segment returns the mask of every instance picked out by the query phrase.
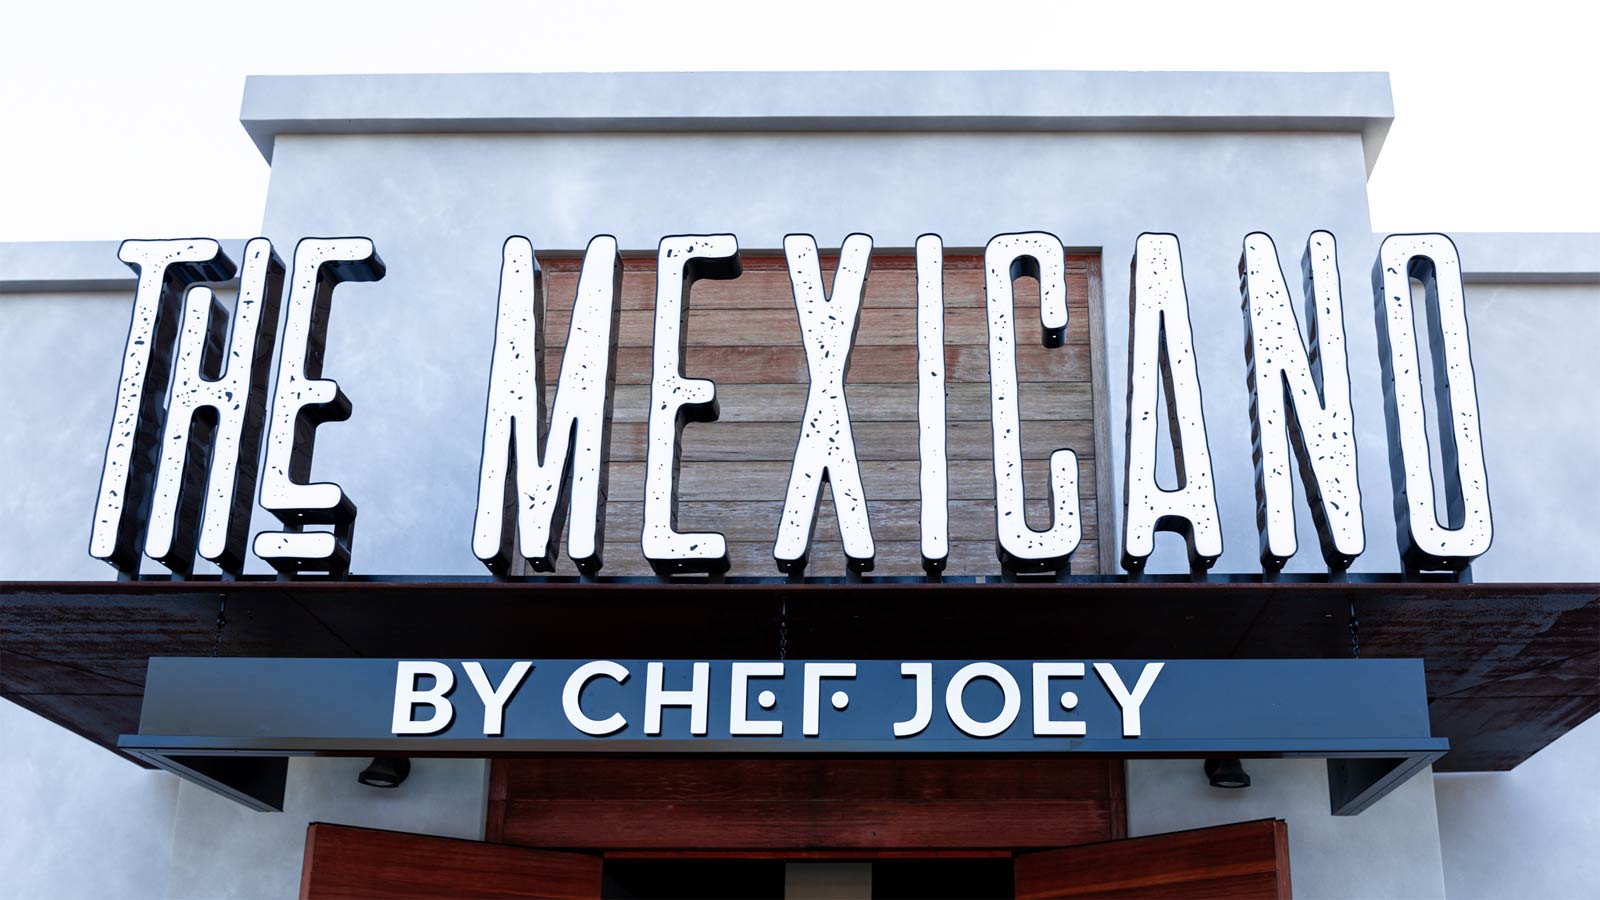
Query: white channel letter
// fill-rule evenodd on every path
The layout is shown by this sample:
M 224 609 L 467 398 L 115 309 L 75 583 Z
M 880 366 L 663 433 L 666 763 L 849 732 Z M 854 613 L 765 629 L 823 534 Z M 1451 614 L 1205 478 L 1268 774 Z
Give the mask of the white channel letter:
M 454 674 L 448 665 L 434 661 L 417 661 L 399 660 L 397 670 L 391 733 L 396 734 L 433 734 L 445 730 L 453 720 L 454 708 L 447 696 L 454 686 Z M 433 709 L 432 715 L 424 721 L 414 721 L 413 712 L 416 705 L 426 705 Z M 416 684 L 419 676 L 432 676 L 435 682 L 431 688 L 418 691 Z
M 900 738 L 913 736 L 922 732 L 930 724 L 933 711 L 933 665 L 927 662 L 913 663 L 906 662 L 901 664 L 902 677 L 914 678 L 916 704 L 912 719 L 894 723 L 893 730 L 895 737 Z
M 989 662 L 975 662 L 963 667 L 955 674 L 947 685 L 946 696 L 947 714 L 962 732 L 975 737 L 986 738 L 1001 734 L 1011 726 L 1019 714 L 1021 703 L 1019 686 L 1010 673 L 999 665 Z M 969 683 L 978 678 L 990 679 L 1001 688 L 1003 695 L 1002 710 L 990 721 L 980 722 L 972 718 L 964 708 L 964 692 Z
M 1139 737 L 1142 729 L 1139 709 L 1164 666 L 1160 661 L 1145 664 L 1131 693 L 1111 663 L 1095 663 L 1093 668 L 1122 710 L 1123 737 Z
M 498 687 L 494 687 L 479 661 L 463 662 L 463 667 L 485 707 L 483 733 L 487 736 L 497 736 L 503 733 L 504 709 L 533 666 L 530 661 L 518 661 L 513 663 Z
M 752 735 L 781 736 L 783 732 L 783 722 L 775 720 L 753 720 L 749 719 L 748 698 L 749 680 L 753 678 L 782 678 L 785 666 L 783 662 L 733 662 L 731 670 L 730 734 L 735 736 Z
M 941 237 L 926 233 L 918 238 L 916 244 L 917 287 L 918 401 L 920 515 L 920 551 L 922 568 L 931 576 L 944 571 L 948 561 L 948 482 L 946 440 L 946 396 L 944 342 L 943 250 Z
M 1155 530 L 1175 531 L 1186 538 L 1191 568 L 1197 571 L 1211 568 L 1223 549 L 1196 356 L 1182 271 L 1180 246 L 1175 235 L 1144 233 L 1137 240 L 1130 297 L 1131 311 L 1125 483 L 1125 527 L 1121 565 L 1128 571 L 1142 571 L 1154 547 Z M 1164 382 L 1178 489 L 1164 491 L 1156 484 L 1158 391 Z
M 1456 246 L 1443 234 L 1389 235 L 1382 243 L 1372 276 L 1385 387 L 1385 403 L 1397 529 L 1402 559 L 1411 568 L 1461 570 L 1490 547 L 1493 531 L 1460 261 Z M 1424 287 L 1447 513 L 1443 520 L 1436 509 L 1410 278 L 1420 279 Z
M 201 238 L 165 240 L 128 240 L 119 245 L 118 258 L 138 274 L 137 284 L 91 529 L 90 555 L 127 574 L 137 574 L 156 465 L 157 447 L 166 412 L 165 395 L 172 364 L 172 346 L 184 293 L 190 285 L 205 281 L 222 281 L 232 277 L 236 268 L 216 240 Z
M 255 237 L 245 247 L 231 334 L 223 346 L 227 312 L 209 288 L 194 286 L 185 297 L 170 401 L 168 406 L 146 542 L 146 553 L 177 573 L 189 574 L 193 565 L 197 514 L 199 555 L 236 575 L 244 565 L 254 496 L 270 366 L 285 269 L 268 239 Z
M 715 422 L 720 415 L 713 380 L 685 377 L 682 369 L 692 285 L 700 279 L 733 279 L 742 273 L 736 237 L 732 234 L 667 236 L 662 239 L 658 247 L 653 356 L 641 550 L 658 576 L 686 573 L 724 573 L 729 567 L 725 537 L 717 532 L 682 533 L 677 530 L 679 444 L 684 425 L 689 422 Z
M 667 691 L 663 689 L 664 664 L 660 662 L 648 662 L 647 667 L 645 710 L 645 734 L 650 735 L 660 735 L 663 708 L 669 706 L 689 707 L 691 711 L 691 733 L 697 736 L 706 735 L 708 727 L 709 686 L 709 662 L 696 662 L 692 664 L 692 687 L 688 690 Z
M 1042 232 L 998 235 L 990 239 L 985 251 L 985 272 L 991 400 L 992 452 L 996 489 L 997 556 L 1003 567 L 1014 572 L 1064 572 L 1081 540 L 1077 456 L 1072 449 L 1057 449 L 1050 456 L 1051 525 L 1042 532 L 1027 526 L 1021 443 L 1021 424 L 1014 321 L 1014 281 L 1027 275 L 1039 280 L 1042 344 L 1049 349 L 1062 346 L 1068 324 L 1067 292 L 1064 249 L 1056 236 Z
M 854 679 L 857 674 L 857 665 L 853 663 L 805 663 L 803 673 L 803 736 L 814 737 L 819 734 L 821 680 L 825 678 Z M 843 709 L 845 705 L 834 702 L 835 708 Z
M 620 684 L 626 682 L 630 675 L 629 671 L 619 663 L 607 660 L 598 660 L 583 664 L 575 669 L 564 684 L 562 698 L 563 710 L 568 721 L 582 732 L 594 736 L 605 736 L 616 732 L 627 726 L 627 721 L 621 713 L 614 712 L 605 719 L 593 719 L 583 712 L 581 704 L 582 691 L 589 681 L 597 677 L 608 677 Z
M 304 238 L 296 246 L 269 428 L 259 503 L 283 523 L 284 531 L 263 531 L 255 537 L 254 553 L 280 571 L 293 572 L 304 568 L 333 572 L 347 571 L 357 509 L 337 483 L 309 483 L 317 425 L 347 420 L 353 405 L 335 381 L 321 378 L 326 335 L 334 288 L 342 282 L 375 282 L 385 275 L 385 267 L 368 237 Z M 304 524 L 333 524 L 334 532 L 305 532 Z
M 1053 720 L 1051 713 L 1052 703 L 1050 681 L 1056 678 L 1082 678 L 1085 674 L 1085 665 L 1080 662 L 1067 662 L 1045 663 L 1034 663 L 1032 668 L 1033 726 L 1035 736 L 1072 736 L 1083 737 L 1086 733 L 1086 722 L 1080 721 Z M 1071 710 L 1077 706 L 1078 698 L 1074 692 L 1068 691 L 1061 695 L 1060 702 L 1063 709 Z
M 623 266 L 614 236 L 600 235 L 591 240 L 584 255 L 557 387 L 547 427 L 544 406 L 544 295 L 542 274 L 529 239 L 513 235 L 504 243 L 495 338 L 486 411 L 473 544 L 474 554 L 494 573 L 511 571 L 514 529 L 521 554 L 535 571 L 552 571 L 557 560 L 559 536 L 570 506 L 572 517 L 567 536 L 567 553 L 584 574 L 595 574 L 602 566 L 611 410 Z
M 797 575 L 805 572 L 824 481 L 829 482 L 847 564 L 857 572 L 873 568 L 875 553 L 867 502 L 862 484 L 844 387 L 869 270 L 872 240 L 865 234 L 852 234 L 843 241 L 831 295 L 824 291 L 816 242 L 810 235 L 787 235 L 783 242 L 809 370 L 808 394 L 773 555 L 780 571 Z
M 1309 342 L 1303 342 L 1275 246 L 1269 236 L 1258 231 L 1246 235 L 1239 265 L 1246 339 L 1245 346 L 1257 489 L 1257 515 L 1263 568 L 1278 572 L 1297 550 L 1290 455 L 1291 439 L 1326 564 L 1334 571 L 1345 571 L 1364 550 L 1364 535 L 1335 238 L 1329 231 L 1312 232 L 1302 259 Z

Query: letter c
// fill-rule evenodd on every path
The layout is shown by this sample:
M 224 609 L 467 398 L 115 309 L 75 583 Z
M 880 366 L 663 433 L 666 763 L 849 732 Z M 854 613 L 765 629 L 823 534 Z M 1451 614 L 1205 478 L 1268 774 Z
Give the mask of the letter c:
M 598 660 L 579 666 L 566 681 L 562 697 L 563 708 L 568 721 L 582 732 L 595 736 L 604 736 L 617 732 L 627 725 L 626 717 L 616 712 L 601 721 L 588 717 L 581 708 L 580 695 L 587 683 L 595 677 L 605 676 L 623 684 L 631 675 L 623 665 L 612 661 Z

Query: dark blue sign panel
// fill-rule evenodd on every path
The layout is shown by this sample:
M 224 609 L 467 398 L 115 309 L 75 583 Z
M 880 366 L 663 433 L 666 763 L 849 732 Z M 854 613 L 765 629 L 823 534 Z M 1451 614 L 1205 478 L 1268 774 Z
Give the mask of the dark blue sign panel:
M 1422 664 L 1419 660 L 797 661 L 592 660 L 182 659 L 151 659 L 139 735 L 123 737 L 121 748 L 251 802 L 249 793 L 201 770 L 225 758 L 234 769 L 248 768 L 240 758 L 309 755 L 494 755 L 582 752 L 635 753 L 1039 753 L 1161 757 L 1301 756 L 1374 760 L 1379 766 L 1329 767 L 1335 794 L 1342 776 L 1363 796 L 1388 781 L 1378 795 L 1443 753 L 1447 743 L 1430 736 Z

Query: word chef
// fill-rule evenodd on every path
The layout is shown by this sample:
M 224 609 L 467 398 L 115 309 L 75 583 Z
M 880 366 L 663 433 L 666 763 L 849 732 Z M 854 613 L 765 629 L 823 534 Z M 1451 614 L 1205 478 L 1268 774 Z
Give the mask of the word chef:
M 236 267 L 213 239 L 126 241 L 119 257 L 138 273 L 138 286 L 92 530 L 91 553 L 127 573 L 137 573 L 142 552 L 185 576 L 198 555 L 235 574 L 242 568 L 263 431 L 266 445 L 259 500 L 283 527 L 257 535 L 253 552 L 281 571 L 347 572 L 357 507 L 337 484 L 309 482 L 316 428 L 351 416 L 351 401 L 321 372 L 328 316 L 336 284 L 382 279 L 386 270 L 369 239 L 303 238 L 288 272 L 265 238 L 246 244 L 232 329 L 207 283 L 231 278 Z M 539 572 L 554 568 L 564 525 L 567 553 L 585 575 L 601 571 L 623 261 L 614 237 L 596 236 L 585 251 L 554 400 L 545 410 L 545 303 L 539 262 L 529 239 L 514 235 L 504 243 L 472 548 L 491 572 L 508 573 L 520 556 Z M 1247 234 L 1239 263 L 1262 566 L 1278 572 L 1296 552 L 1291 467 L 1297 465 L 1328 569 L 1344 572 L 1366 549 L 1335 238 L 1321 230 L 1309 236 L 1302 262 L 1310 341 L 1300 330 L 1275 246 L 1265 233 Z M 1405 564 L 1415 569 L 1460 570 L 1489 547 L 1492 529 L 1458 254 L 1447 236 L 1393 235 L 1383 240 L 1373 270 L 1398 535 Z M 1141 572 L 1162 529 L 1184 536 L 1194 570 L 1208 570 L 1222 552 L 1222 536 L 1178 239 L 1171 234 L 1140 235 L 1132 263 L 1122 566 Z M 814 238 L 790 234 L 783 244 L 810 380 L 772 553 L 777 569 L 794 576 L 806 570 L 824 482 L 829 484 L 848 566 L 870 571 L 876 548 L 844 387 L 870 269 L 872 240 L 857 233 L 844 239 L 829 291 Z M 1035 530 L 1025 517 L 1013 282 L 1025 276 L 1039 281 L 1041 340 L 1045 348 L 1062 348 L 1068 323 L 1065 250 L 1055 234 L 1034 232 L 996 235 L 984 250 L 997 561 L 1009 573 L 1065 572 L 1082 536 L 1077 457 L 1073 449 L 1056 449 L 1049 458 L 1050 523 Z M 723 534 L 677 529 L 678 444 L 684 424 L 718 419 L 716 384 L 683 372 L 691 287 L 701 279 L 733 279 L 742 273 L 737 239 L 730 234 L 668 236 L 658 248 L 641 545 L 657 575 L 726 572 L 730 559 Z M 941 238 L 926 234 L 915 243 L 921 558 L 928 574 L 943 572 L 950 547 L 946 461 L 943 254 Z M 1424 283 L 1447 508 L 1436 509 L 1411 283 Z M 1178 488 L 1157 485 L 1158 413 L 1163 392 Z M 289 284 L 275 393 L 267 413 L 267 374 L 285 279 Z
M 965 736 L 975 738 L 1001 737 L 1022 718 L 1023 684 L 1031 690 L 1031 714 L 1024 720 L 1023 731 L 1036 737 L 1087 737 L 1091 718 L 1105 725 L 1108 710 L 1119 719 L 1122 738 L 1142 735 L 1141 710 L 1165 665 L 1161 662 L 1142 663 L 1130 684 L 1112 663 L 1054 662 L 1013 663 L 977 662 L 943 665 L 943 692 L 937 691 L 934 662 L 900 662 L 895 685 L 883 677 L 889 663 L 866 664 L 859 683 L 856 662 L 717 662 L 715 668 L 720 683 L 712 688 L 713 662 L 646 662 L 644 691 L 623 690 L 641 664 L 606 660 L 539 663 L 554 670 L 549 684 L 540 684 L 533 660 L 512 661 L 496 681 L 477 660 L 458 663 L 482 708 L 481 725 L 484 736 L 508 735 L 507 707 L 525 686 L 534 699 L 523 705 L 528 720 L 509 727 L 509 734 L 549 733 L 549 716 L 543 707 L 553 705 L 555 684 L 560 683 L 560 708 L 567 726 L 593 738 L 643 734 L 644 738 L 767 737 L 793 736 L 795 687 L 786 680 L 799 675 L 799 733 L 806 738 L 864 739 L 892 734 L 897 738 Z M 443 661 L 398 660 L 390 732 L 396 735 L 436 735 L 451 728 L 458 706 L 469 701 L 456 689 L 456 668 Z M 1082 716 L 1071 715 L 1081 702 L 1078 692 L 1059 688 L 1073 681 L 1082 686 L 1098 681 L 1113 704 L 1085 702 Z M 825 692 L 835 723 L 823 734 Z M 989 702 L 974 701 L 975 685 L 987 683 Z M 938 706 L 959 734 L 933 719 Z M 664 711 L 681 708 L 679 719 L 664 726 Z M 667 689 L 668 667 L 685 687 Z M 861 712 L 854 724 L 842 720 L 845 710 Z M 850 691 L 859 688 L 860 703 L 853 704 Z M 717 706 L 719 723 L 713 726 L 712 707 Z M 896 709 L 908 715 L 894 721 Z

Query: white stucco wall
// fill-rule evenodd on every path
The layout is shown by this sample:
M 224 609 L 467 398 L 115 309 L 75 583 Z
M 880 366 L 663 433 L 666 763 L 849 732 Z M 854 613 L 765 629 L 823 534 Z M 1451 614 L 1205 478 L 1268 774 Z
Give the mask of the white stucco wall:
M 1468 286 L 1470 325 L 1496 528 L 1494 546 L 1473 568 L 1481 580 L 1600 582 L 1600 561 L 1592 542 L 1594 510 L 1600 495 L 1594 468 L 1600 449 L 1600 428 L 1595 391 L 1600 381 L 1600 284 L 1479 284 Z M 1435 780 L 1446 886 L 1452 900 L 1475 898 L 1571 898 L 1596 896 L 1600 883 L 1600 717 L 1579 726 L 1511 772 L 1438 775 Z M 1600 258 L 1600 236 L 1591 236 L 1590 256 Z
M 1509 773 L 1442 773 L 1433 779 L 1447 895 L 1452 900 L 1506 900 L 1516 898 L 1593 898 L 1600 888 L 1600 766 L 1600 718 L 1593 718 L 1571 731 Z
M 6 814 L 0 831 L 0 898 L 19 900 L 43 898 L 157 898 L 166 897 L 179 799 L 179 780 L 165 773 L 145 770 L 5 700 L 0 700 L 0 807 Z
M 114 389 L 115 371 L 125 341 L 131 292 L 77 291 L 0 295 L 0 379 L 6 425 L 0 428 L 0 536 L 0 579 L 104 579 L 111 570 L 87 555 L 88 533 Z M 8 813 L 0 837 L 0 898 L 99 897 L 159 898 L 166 895 L 179 791 L 178 779 L 137 766 L 5 700 L 0 700 L 0 807 Z
M 0 472 L 5 484 L 0 494 L 0 578 L 8 580 L 102 580 L 116 575 L 109 567 L 88 555 L 89 533 L 131 306 L 132 289 L 125 291 L 0 293 L 0 344 L 7 348 L 0 356 L 0 384 L 4 384 L 5 427 L 0 427 Z M 113 244 L 105 248 L 115 260 Z
M 1287 821 L 1293 894 L 1302 900 L 1332 900 L 1336 898 L 1442 898 L 1445 894 L 1432 777 L 1420 773 L 1356 817 L 1337 817 L 1329 813 L 1326 762 L 1313 759 L 1260 760 L 1243 761 L 1253 785 L 1245 789 L 1220 789 L 1209 786 L 1200 760 L 1129 761 L 1127 768 L 1128 831 L 1132 837 L 1266 818 L 1281 818 Z
M 391 791 L 360 785 L 356 778 L 368 759 L 292 759 L 290 766 L 283 813 L 259 813 L 185 781 L 178 791 L 169 883 L 166 896 L 175 900 L 245 900 L 298 897 L 307 824 L 319 821 L 468 839 L 482 839 L 486 812 L 488 763 L 475 759 L 416 759 L 405 783 Z
M 361 786 L 356 779 L 365 759 L 291 759 L 284 812 L 261 814 L 160 771 L 145 770 L 9 702 L 0 699 L 0 795 L 9 823 L 0 834 L 0 898 L 26 900 L 45 898 L 215 900 L 226 898 L 288 898 L 297 896 L 306 827 L 313 820 L 481 840 L 485 816 L 487 765 L 484 760 L 417 760 L 406 783 L 392 792 Z
M 1591 536 L 1600 486 L 1593 466 L 1600 449 L 1600 418 L 1596 418 L 1596 387 L 1600 382 L 1600 284 L 1474 284 L 1467 285 L 1469 322 L 1495 529 L 1492 549 L 1473 565 L 1474 576 L 1483 581 L 1600 582 L 1600 556 L 1594 552 Z M 1600 258 L 1600 235 L 1593 235 L 1590 254 Z

